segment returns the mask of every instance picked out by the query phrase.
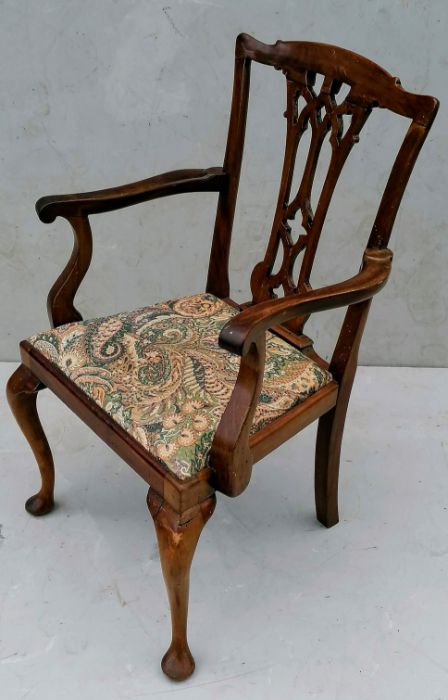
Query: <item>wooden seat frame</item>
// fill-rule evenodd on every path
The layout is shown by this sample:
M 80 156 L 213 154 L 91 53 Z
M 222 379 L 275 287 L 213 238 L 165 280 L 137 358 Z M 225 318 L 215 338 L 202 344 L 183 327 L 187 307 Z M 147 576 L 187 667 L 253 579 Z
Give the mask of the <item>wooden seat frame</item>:
M 172 641 L 161 663 L 165 673 L 177 681 L 188 677 L 195 669 L 187 638 L 189 568 L 200 533 L 215 508 L 215 490 L 236 497 L 249 483 L 253 464 L 313 421 L 319 419 L 316 450 L 315 491 L 317 518 L 329 528 L 338 522 L 338 481 L 340 450 L 345 417 L 357 364 L 358 350 L 373 295 L 383 287 L 390 273 L 392 255 L 387 247 L 396 214 L 412 169 L 438 109 L 437 99 L 404 91 L 398 80 L 367 59 L 334 46 L 304 42 L 279 42 L 268 46 L 243 33 L 237 38 L 234 83 L 228 140 L 223 167 L 170 172 L 128 185 L 84 194 L 51 196 L 40 199 L 35 206 L 42 222 L 51 223 L 59 216 L 68 220 L 74 232 L 73 254 L 48 295 L 48 313 L 53 327 L 82 320 L 73 300 L 92 259 L 92 236 L 88 216 L 179 193 L 215 191 L 219 196 L 206 290 L 229 302 L 229 252 L 244 144 L 251 62 L 256 61 L 282 70 L 287 80 L 286 141 L 284 163 L 273 227 L 265 257 L 254 269 L 251 280 L 253 299 L 222 329 L 219 344 L 242 358 L 236 385 L 215 435 L 207 464 L 198 474 L 183 482 L 174 476 L 63 373 L 25 340 L 20 345 L 22 363 L 9 380 L 7 391 L 10 406 L 38 462 L 42 483 L 39 492 L 28 500 L 25 507 L 32 515 L 43 515 L 53 510 L 54 470 L 51 452 L 37 413 L 36 403 L 38 392 L 47 386 L 66 404 L 149 484 L 148 506 L 155 523 L 163 572 L 171 607 Z M 392 168 L 364 254 L 360 272 L 346 281 L 313 291 L 310 276 L 318 242 L 338 176 L 373 107 L 382 107 L 412 120 Z M 267 328 L 273 330 L 332 373 L 333 381 L 255 434 L 249 434 L 262 382 Z M 302 327 L 311 313 L 340 307 L 348 307 L 330 364 L 318 356 Z M 315 213 L 311 207 L 312 186 L 320 151 L 326 137 L 331 143 L 331 159 Z M 299 191 L 289 198 L 299 140 L 307 127 L 311 127 L 311 140 Z M 299 214 L 303 233 L 294 241 L 290 222 Z M 299 279 L 292 279 L 294 262 L 303 253 Z M 347 96 L 338 104 L 338 94 L 342 85 L 350 86 Z M 324 76 L 320 91 L 314 92 L 316 74 Z M 282 260 L 278 272 L 272 272 L 279 253 Z M 278 298 L 274 290 L 282 288 L 285 296 Z

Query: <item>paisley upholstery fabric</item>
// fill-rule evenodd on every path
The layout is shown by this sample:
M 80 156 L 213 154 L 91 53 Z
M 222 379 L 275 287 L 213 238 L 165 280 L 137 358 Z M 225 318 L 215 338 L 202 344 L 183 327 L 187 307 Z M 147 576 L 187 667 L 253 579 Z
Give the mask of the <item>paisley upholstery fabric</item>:
M 164 465 L 180 479 L 187 479 L 204 467 L 216 430 L 236 382 L 240 361 L 238 357 L 218 346 L 218 337 L 221 329 L 238 310 L 210 294 L 199 294 L 116 315 L 70 324 L 33 336 L 29 340 L 39 352 L 60 368 L 68 377 Z M 280 338 L 268 333 L 264 382 L 252 428 L 255 432 L 318 390 L 331 380 L 331 375 Z

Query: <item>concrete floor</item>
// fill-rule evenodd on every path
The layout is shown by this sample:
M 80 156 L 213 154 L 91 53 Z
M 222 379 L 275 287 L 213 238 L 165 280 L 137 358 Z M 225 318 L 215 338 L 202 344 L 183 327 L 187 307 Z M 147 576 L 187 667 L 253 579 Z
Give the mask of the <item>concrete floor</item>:
M 23 509 L 24 500 L 37 489 L 37 472 L 29 449 L 7 410 L 2 391 L 0 430 L 1 461 L 0 694 L 2 700 L 120 700 L 173 696 L 177 700 L 290 698 L 332 700 L 448 700 L 448 446 L 447 417 L 448 369 L 360 368 L 353 394 L 343 449 L 340 525 L 327 532 L 314 519 L 312 473 L 315 429 L 309 428 L 256 466 L 250 487 L 239 499 L 218 498 L 217 511 L 203 532 L 193 566 L 190 605 L 190 643 L 198 665 L 195 675 L 183 685 L 174 684 L 164 677 L 158 665 L 169 638 L 169 617 L 153 528 L 145 508 L 146 485 L 48 391 L 40 397 L 41 413 L 55 455 L 58 508 L 47 518 L 33 519 Z M 15 366 L 4 363 L 0 368 L 1 384 Z

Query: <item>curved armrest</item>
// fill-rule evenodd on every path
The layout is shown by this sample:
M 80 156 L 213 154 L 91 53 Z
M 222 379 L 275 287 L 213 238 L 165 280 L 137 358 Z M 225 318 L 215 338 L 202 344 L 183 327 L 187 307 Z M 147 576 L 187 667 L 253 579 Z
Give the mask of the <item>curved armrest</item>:
M 371 298 L 375 294 L 385 285 L 391 269 L 392 253 L 389 249 L 378 249 L 372 248 L 365 251 L 360 272 L 346 281 L 298 295 L 292 295 L 279 299 L 268 300 L 247 308 L 234 317 L 225 325 L 220 334 L 219 345 L 237 355 L 245 356 L 254 342 L 270 328 L 283 323 L 296 317 L 334 308 L 355 304 Z
M 110 211 L 153 199 L 170 195 L 198 191 L 221 191 L 227 181 L 228 176 L 220 166 L 206 169 L 196 169 L 172 171 L 133 183 L 117 187 L 79 194 L 57 195 L 46 196 L 39 199 L 36 204 L 36 210 L 39 217 L 44 223 L 52 223 L 57 216 L 69 217 L 78 217 Z
M 58 215 L 68 220 L 73 230 L 75 241 L 72 254 L 67 264 L 49 292 L 47 306 L 51 324 L 55 326 L 82 320 L 82 316 L 74 305 L 74 299 L 78 289 L 89 267 L 92 253 L 92 237 L 88 215 L 114 210 L 152 199 L 170 195 L 198 191 L 222 191 L 226 185 L 228 176 L 223 169 L 217 168 L 172 171 L 144 180 L 123 186 L 81 194 L 48 196 L 37 200 L 36 207 L 39 218 L 45 223 L 52 223 Z

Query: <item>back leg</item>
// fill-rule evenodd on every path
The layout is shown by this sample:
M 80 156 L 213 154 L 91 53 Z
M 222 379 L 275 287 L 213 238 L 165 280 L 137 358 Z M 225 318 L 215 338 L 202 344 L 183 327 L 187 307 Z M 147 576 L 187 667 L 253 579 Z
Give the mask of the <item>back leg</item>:
M 341 407 L 337 405 L 333 409 L 319 419 L 316 447 L 315 480 L 315 495 L 317 519 L 328 528 L 337 524 L 339 520 L 338 503 L 338 489 L 341 446 L 346 412 L 346 406 Z
M 29 498 L 26 502 L 25 507 L 28 512 L 35 516 L 44 515 L 50 512 L 54 506 L 54 467 L 52 454 L 38 415 L 36 403 L 38 391 L 44 388 L 39 379 L 24 365 L 20 365 L 10 378 L 7 385 L 7 396 L 8 402 L 18 424 L 31 447 L 38 464 L 41 476 L 41 487 L 39 492 Z
M 338 488 L 341 447 L 346 415 L 352 387 L 357 367 L 357 362 L 359 347 L 371 303 L 371 299 L 348 307 L 343 325 L 330 365 L 330 372 L 339 384 L 339 391 L 336 405 L 319 419 L 316 447 L 315 476 L 315 497 L 317 518 L 324 525 L 329 528 L 337 524 L 339 520 L 338 505 Z

